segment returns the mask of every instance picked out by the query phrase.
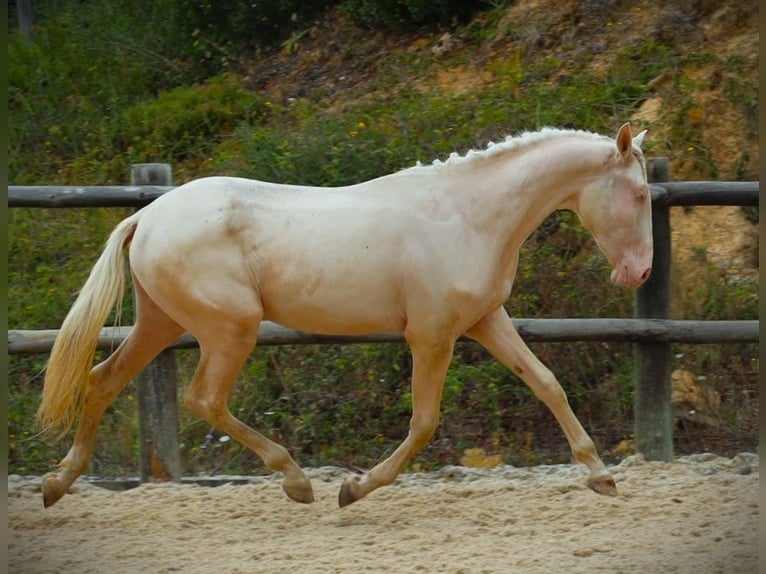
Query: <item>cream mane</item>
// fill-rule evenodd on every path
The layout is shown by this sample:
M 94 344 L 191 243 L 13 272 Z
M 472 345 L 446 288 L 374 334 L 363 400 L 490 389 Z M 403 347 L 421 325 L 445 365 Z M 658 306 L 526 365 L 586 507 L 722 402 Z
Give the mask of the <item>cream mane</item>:
M 526 132 L 513 136 L 508 136 L 500 143 L 489 142 L 486 148 L 482 150 L 469 150 L 465 155 L 461 155 L 456 152 L 451 153 L 445 161 L 437 159 L 430 164 L 424 164 L 418 160 L 415 166 L 407 169 L 425 169 L 437 167 L 466 164 L 478 160 L 492 157 L 536 144 L 553 138 L 565 136 L 578 136 L 597 141 L 613 141 L 609 137 L 583 130 L 563 129 L 545 127 L 538 131 L 532 132 Z

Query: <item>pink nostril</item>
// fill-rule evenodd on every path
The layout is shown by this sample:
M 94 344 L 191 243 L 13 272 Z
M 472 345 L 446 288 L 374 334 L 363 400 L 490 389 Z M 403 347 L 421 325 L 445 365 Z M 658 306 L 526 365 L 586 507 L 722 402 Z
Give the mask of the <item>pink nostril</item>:
M 640 275 L 640 279 L 642 282 L 646 281 L 649 277 L 652 271 L 651 267 L 645 269 L 643 273 Z

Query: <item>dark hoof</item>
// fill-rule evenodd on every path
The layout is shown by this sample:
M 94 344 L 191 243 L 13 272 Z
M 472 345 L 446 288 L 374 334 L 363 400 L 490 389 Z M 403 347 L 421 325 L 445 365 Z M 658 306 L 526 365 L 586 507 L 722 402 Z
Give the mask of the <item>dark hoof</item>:
M 346 478 L 342 484 L 339 494 L 339 506 L 342 508 L 347 506 L 363 497 L 365 495 L 361 492 L 360 483 L 361 476 L 351 476 Z
M 618 496 L 618 492 L 615 481 L 612 476 L 608 474 L 604 474 L 604 475 L 588 477 L 586 484 L 590 489 L 599 494 L 609 496 Z
M 283 483 L 283 490 L 291 500 L 301 503 L 308 504 L 314 502 L 313 490 L 309 481 L 299 483 L 289 484 L 286 482 Z
M 44 508 L 47 508 L 53 505 L 67 493 L 68 487 L 62 483 L 57 474 L 53 473 L 50 473 L 43 478 L 42 488 Z

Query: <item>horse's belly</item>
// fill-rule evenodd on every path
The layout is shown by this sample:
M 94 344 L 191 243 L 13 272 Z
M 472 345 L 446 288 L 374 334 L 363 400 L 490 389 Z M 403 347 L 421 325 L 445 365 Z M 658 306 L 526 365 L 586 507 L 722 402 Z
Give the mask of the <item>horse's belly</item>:
M 339 285 L 335 291 L 320 289 L 312 293 L 297 293 L 283 288 L 279 294 L 261 291 L 261 300 L 264 311 L 264 318 L 289 328 L 317 334 L 338 335 L 348 335 L 383 332 L 402 332 L 406 323 L 404 313 L 390 293 L 380 290 L 354 293 Z
M 371 234 L 368 230 L 357 228 L 346 220 L 344 225 L 337 227 L 327 222 L 304 222 L 290 233 L 265 221 L 260 222 L 262 227 L 248 236 L 246 253 L 255 285 L 262 304 L 265 318 L 290 328 L 321 334 L 354 334 L 402 330 L 405 324 L 404 309 L 404 265 L 398 239 L 382 232 Z

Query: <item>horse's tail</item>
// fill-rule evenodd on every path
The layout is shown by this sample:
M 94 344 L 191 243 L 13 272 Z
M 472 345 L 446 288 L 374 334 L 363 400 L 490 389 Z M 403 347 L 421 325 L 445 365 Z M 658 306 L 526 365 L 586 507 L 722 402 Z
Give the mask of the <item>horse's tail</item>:
M 111 311 L 115 308 L 115 323 L 119 324 L 121 306 L 125 290 L 125 261 L 124 249 L 133 237 L 141 212 L 138 212 L 119 223 L 111 234 L 102 253 L 94 265 L 89 276 L 64 320 L 54 344 L 47 364 L 41 402 L 37 415 L 44 433 L 55 434 L 59 437 L 68 431 L 81 410 L 88 378 L 92 365 L 100 332 Z

